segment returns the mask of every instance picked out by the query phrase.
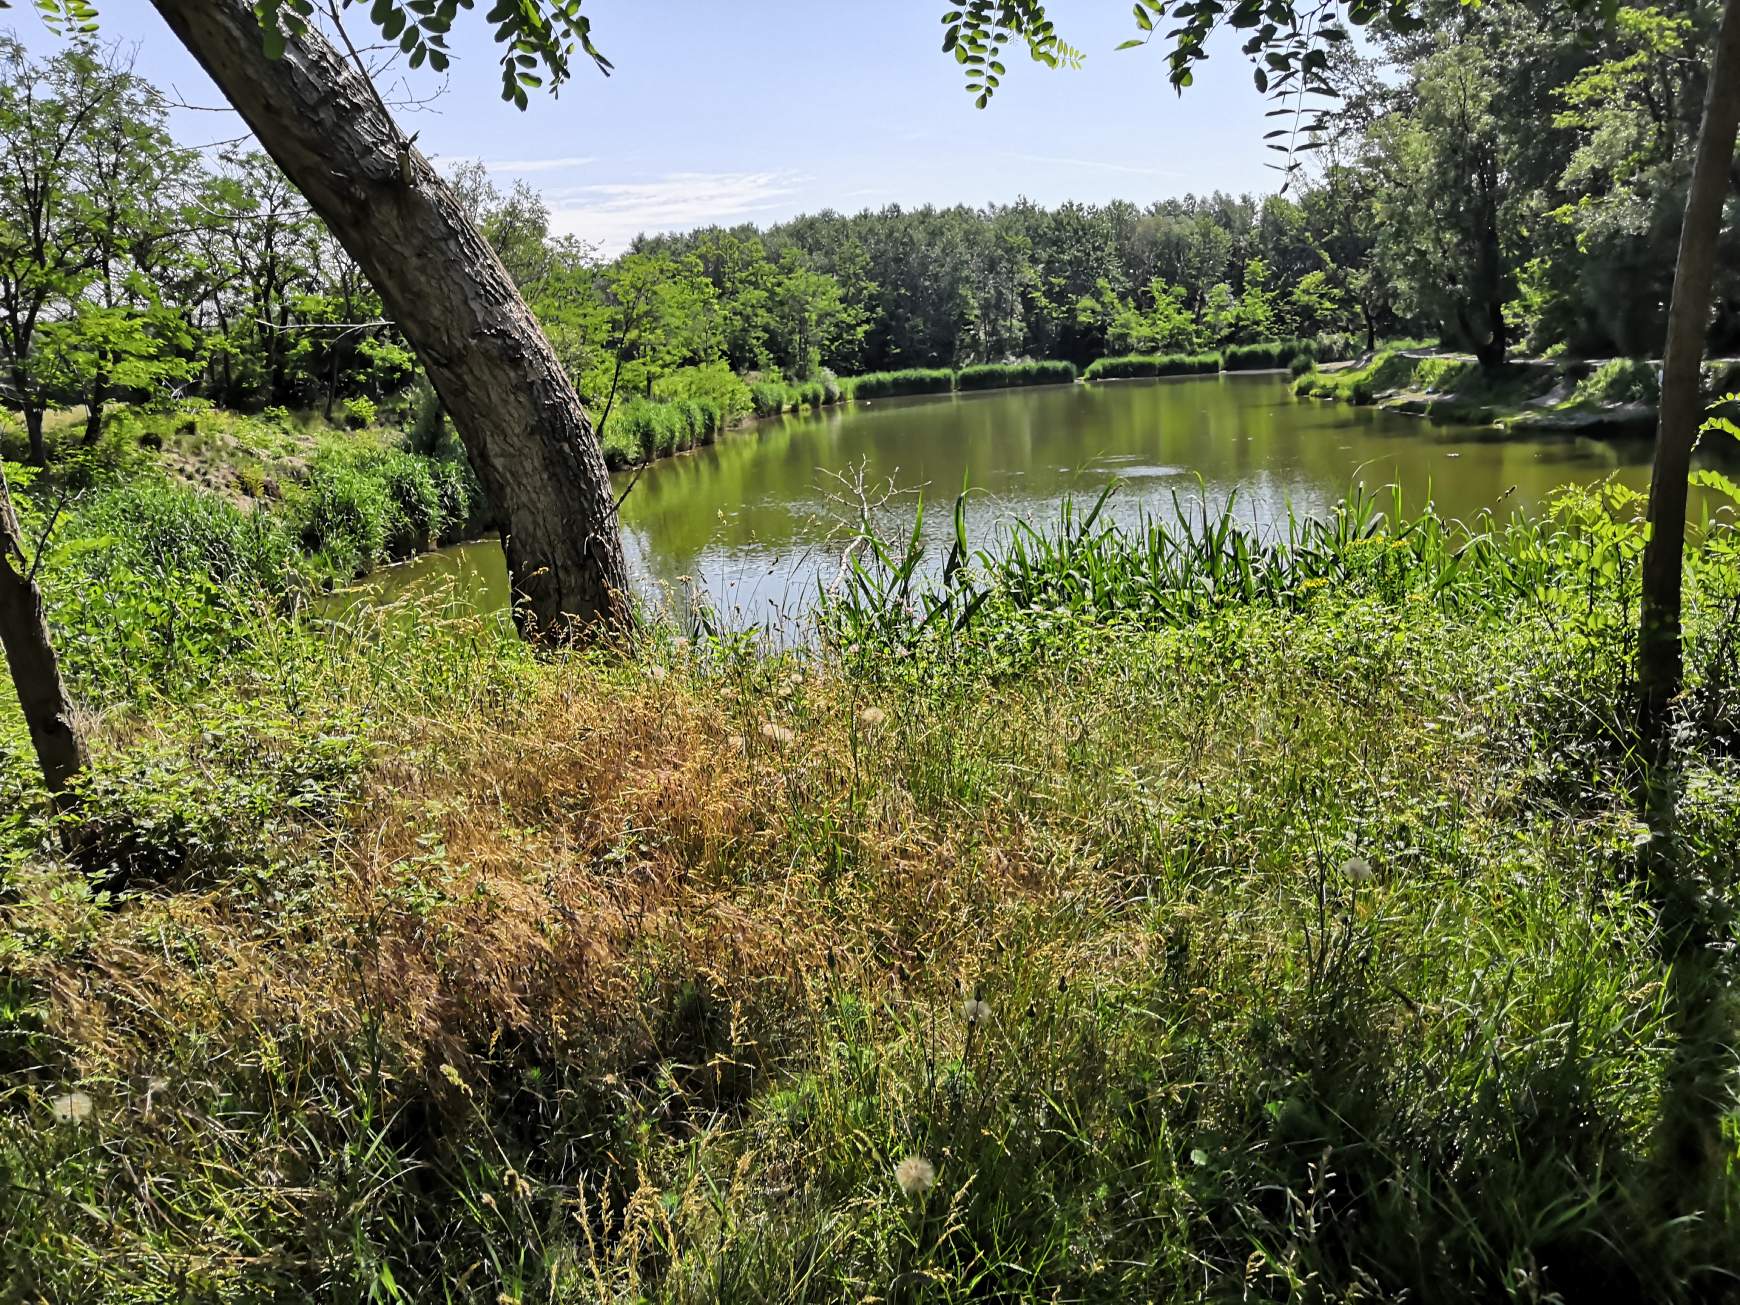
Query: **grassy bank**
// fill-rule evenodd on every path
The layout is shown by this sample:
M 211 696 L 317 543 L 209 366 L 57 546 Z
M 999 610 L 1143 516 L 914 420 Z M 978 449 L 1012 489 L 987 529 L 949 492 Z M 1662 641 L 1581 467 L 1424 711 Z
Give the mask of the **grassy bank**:
M 81 696 L 102 710 L 84 812 L 98 836 L 76 866 L 54 851 L 15 740 L 0 805 L 0 1274 L 23 1299 L 943 1300 L 1689 1298 L 1736 1270 L 1735 1191 L 1714 1193 L 1696 1224 L 1660 1221 L 1646 1163 L 1674 1027 L 1651 905 L 1630 873 L 1635 839 L 1621 738 L 1640 531 L 1635 498 L 1615 489 L 1568 497 L 1548 520 L 1454 528 L 1361 504 L 1278 545 L 1246 538 L 1229 517 L 1122 533 L 1081 512 L 1052 530 L 1018 530 L 927 596 L 899 542 L 860 550 L 815 651 L 798 657 L 656 632 L 635 655 L 529 656 L 501 621 L 427 604 L 414 620 L 355 608 L 336 629 L 278 601 L 273 583 L 184 557 L 231 614 L 183 673 L 125 682 L 75 666 Z M 1740 809 L 1733 654 L 1739 579 L 1724 535 L 1690 553 L 1690 689 L 1681 731 L 1687 855 L 1729 892 Z M 64 640 L 156 637 L 75 614 L 58 618 Z M 78 575 L 72 550 L 48 562 L 50 600 Z
M 1649 360 L 1620 358 L 1597 362 L 1529 360 L 1484 370 L 1469 357 L 1398 349 L 1381 351 L 1359 367 L 1332 372 L 1307 372 L 1295 382 L 1296 395 L 1378 406 L 1447 421 L 1495 425 L 1518 431 L 1615 432 L 1646 433 L 1653 428 L 1659 396 L 1659 366 Z M 1737 389 L 1737 365 L 1731 361 L 1706 364 L 1703 391 L 1712 402 Z
M 1277 340 L 1228 346 L 1225 350 L 1190 354 L 1128 355 L 1099 358 L 1086 369 L 1083 378 L 1090 381 L 1217 373 L 1221 371 L 1276 370 L 1300 366 L 1304 362 L 1329 362 L 1352 357 L 1358 343 L 1350 336 L 1326 335 L 1321 337 Z

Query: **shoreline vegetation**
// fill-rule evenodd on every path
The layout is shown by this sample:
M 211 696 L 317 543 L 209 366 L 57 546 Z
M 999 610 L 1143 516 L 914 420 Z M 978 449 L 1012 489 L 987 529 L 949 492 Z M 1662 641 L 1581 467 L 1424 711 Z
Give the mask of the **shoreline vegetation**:
M 1295 396 L 1370 406 L 1456 424 L 1493 427 L 1518 434 L 1653 434 L 1660 392 L 1660 361 L 1636 358 L 1582 359 L 1517 359 L 1497 368 L 1482 367 L 1471 356 L 1406 348 L 1380 349 L 1357 365 L 1331 370 L 1306 369 L 1294 381 Z M 1706 404 L 1717 405 L 1740 389 L 1740 359 L 1712 359 L 1703 365 L 1702 386 Z
M 974 546 L 941 589 L 913 586 L 913 536 L 863 548 L 804 654 L 654 627 L 634 652 L 532 652 L 501 621 L 418 598 L 414 616 L 363 607 L 329 623 L 290 603 L 239 519 L 179 536 L 148 513 L 114 512 L 116 548 L 57 550 L 44 576 L 76 691 L 103 704 L 76 810 L 88 840 L 68 855 L 21 765 L 0 768 L 0 985 L 9 1015 L 0 1045 L 0 1257 L 26 1297 L 82 1305 L 121 1299 L 420 1299 L 722 1301 L 854 1298 L 920 1278 L 935 1301 L 1283 1297 L 1301 1280 L 1331 1300 L 1380 1289 L 1431 1305 L 1477 1298 L 1716 1299 L 1734 1268 L 1736 1204 L 1712 1192 L 1705 1219 L 1658 1225 L 1651 1148 L 1679 1037 L 1653 905 L 1639 879 L 1623 728 L 1642 535 L 1639 497 L 1612 484 L 1567 492 L 1539 517 L 1454 523 L 1352 490 L 1334 514 L 1259 540 L 1226 515 L 1112 526 L 1088 503 Z M 1731 679 L 1740 583 L 1730 526 L 1688 548 L 1688 690 L 1674 744 L 1688 789 L 1684 855 L 1725 884 L 1740 824 Z M 138 586 L 91 571 L 153 559 L 146 586 L 177 618 L 117 600 Z

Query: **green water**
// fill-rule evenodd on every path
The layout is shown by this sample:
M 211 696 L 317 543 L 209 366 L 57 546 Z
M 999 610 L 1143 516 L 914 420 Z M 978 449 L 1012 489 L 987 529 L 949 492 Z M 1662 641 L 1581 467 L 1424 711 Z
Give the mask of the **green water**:
M 951 507 L 964 481 L 970 482 L 969 527 L 974 544 L 989 542 L 1010 518 L 1052 523 L 1064 498 L 1091 499 L 1115 480 L 1112 514 L 1125 521 L 1207 499 L 1217 505 L 1236 492 L 1240 517 L 1262 529 L 1329 509 L 1357 479 L 1372 488 L 1398 483 L 1412 506 L 1431 498 L 1445 515 L 1467 518 L 1486 508 L 1532 507 L 1557 486 L 1612 476 L 1634 486 L 1647 485 L 1648 441 L 1512 437 L 1364 408 L 1293 399 L 1287 377 L 1267 373 L 1042 387 L 968 395 L 880 400 L 765 422 L 704 449 L 646 467 L 621 508 L 625 543 L 638 584 L 680 611 L 699 593 L 730 623 L 796 628 L 821 585 L 836 576 L 856 511 L 857 484 L 881 504 L 875 515 L 886 531 L 910 526 L 921 491 L 926 505 L 927 554 L 940 565 L 952 533 Z M 507 577 L 498 543 L 487 541 L 436 554 L 381 574 L 365 591 L 387 595 L 439 581 L 481 605 L 505 606 Z

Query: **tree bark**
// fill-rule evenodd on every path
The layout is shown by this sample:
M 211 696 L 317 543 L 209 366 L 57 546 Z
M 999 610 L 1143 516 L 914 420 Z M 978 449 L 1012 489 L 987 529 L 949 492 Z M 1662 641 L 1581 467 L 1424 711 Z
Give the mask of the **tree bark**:
M 1658 427 L 1648 506 L 1649 537 L 1645 547 L 1641 581 L 1639 666 L 1639 734 L 1652 756 L 1659 748 L 1671 702 L 1680 692 L 1683 674 L 1681 628 L 1683 553 L 1691 455 L 1701 426 L 1700 374 L 1710 309 L 1714 263 L 1740 114 L 1740 0 L 1726 0 L 1708 85 L 1681 235 L 1665 344 Z
M 87 758 L 51 642 L 39 590 L 35 584 L 4 474 L 0 471 L 0 639 L 44 780 L 51 797 L 57 798 L 86 766 Z
M 47 455 L 44 431 L 44 410 L 37 406 L 25 406 L 24 417 L 28 442 L 28 460 L 31 465 L 38 467 L 47 467 Z
M 369 278 L 424 366 L 458 429 L 479 479 L 506 522 L 504 541 L 515 593 L 515 618 L 529 638 L 557 640 L 627 628 L 630 618 L 626 568 L 601 444 L 553 350 L 493 250 L 429 163 L 400 135 L 363 75 L 316 32 L 288 39 L 281 59 L 267 59 L 250 0 L 153 0 L 153 4 Z

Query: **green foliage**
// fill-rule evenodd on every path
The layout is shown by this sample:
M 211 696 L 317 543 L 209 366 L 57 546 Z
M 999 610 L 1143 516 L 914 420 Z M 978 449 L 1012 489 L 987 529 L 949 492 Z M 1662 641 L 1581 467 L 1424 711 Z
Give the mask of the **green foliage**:
M 1088 367 L 1084 374 L 1086 380 L 1118 379 L 1218 373 L 1222 367 L 1222 356 L 1218 352 L 1189 355 L 1136 355 L 1098 359 Z
M 1032 361 L 1004 364 L 979 364 L 960 369 L 955 378 L 956 388 L 965 391 L 1013 387 L 1018 386 L 1073 383 L 1077 375 L 1075 365 L 1066 361 Z
M 365 396 L 354 396 L 344 400 L 345 425 L 354 430 L 364 429 L 375 424 L 378 414 L 378 408 L 373 400 Z
M 675 398 L 666 401 L 633 399 L 613 410 L 607 422 L 603 442 L 607 462 L 614 468 L 633 465 L 712 442 L 724 425 L 724 412 L 711 397 Z M 786 388 L 781 386 L 781 399 Z
M 1288 367 L 1295 356 L 1302 354 L 1315 358 L 1316 342 L 1308 339 L 1274 340 L 1230 346 L 1223 352 L 1224 368 L 1228 371 L 1278 369 Z
M 1652 405 L 1660 400 L 1660 378 L 1657 366 L 1647 361 L 1628 359 L 1611 359 L 1578 384 L 1574 396 L 1575 401 L 1602 404 L 1638 403 Z
M 654 392 L 658 399 L 690 399 L 712 404 L 721 415 L 714 431 L 734 424 L 753 411 L 754 405 L 750 387 L 721 360 L 702 366 L 683 368 L 655 381 Z
M 906 395 L 945 393 L 952 391 L 955 383 L 955 374 L 952 370 L 933 368 L 915 368 L 897 371 L 872 373 L 850 378 L 845 382 L 846 391 L 852 399 L 868 399 Z
M 1331 518 L 1272 540 L 1242 529 L 1234 504 L 1115 527 L 1108 504 L 965 551 L 946 622 L 915 585 L 821 649 L 778 655 L 651 635 L 637 658 L 540 658 L 425 599 L 401 627 L 377 612 L 315 626 L 277 610 L 251 618 L 272 659 L 216 661 L 168 707 L 148 703 L 105 733 L 86 801 L 98 838 L 79 865 L 57 858 L 34 800 L 0 804 L 6 909 L 0 921 L 0 1143 L 0 1258 L 35 1295 L 65 1304 L 173 1296 L 194 1278 L 229 1300 L 469 1296 L 667 1302 L 842 1298 L 908 1280 L 934 1301 L 1282 1299 L 1699 1299 L 1735 1268 L 1734 1210 L 1721 1204 L 1665 1236 L 1648 1174 L 1663 1094 L 1680 1046 L 1654 905 L 1633 875 L 1638 827 L 1613 741 L 1642 534 L 1634 495 L 1610 486 L 1566 496 L 1545 519 L 1451 523 L 1355 492 Z M 1689 857 L 1727 875 L 1740 814 L 1721 658 L 1736 643 L 1734 540 L 1721 531 L 1687 552 L 1693 693 L 1679 736 Z M 899 538 L 857 548 L 866 576 L 910 551 Z M 908 1197 L 895 1167 L 922 1156 L 934 1187 Z M 116 1236 L 150 1238 L 151 1256 L 112 1255 Z M 1 759 L 0 793 L 36 796 Z M 56 1116 L 75 1090 L 89 1116 Z

